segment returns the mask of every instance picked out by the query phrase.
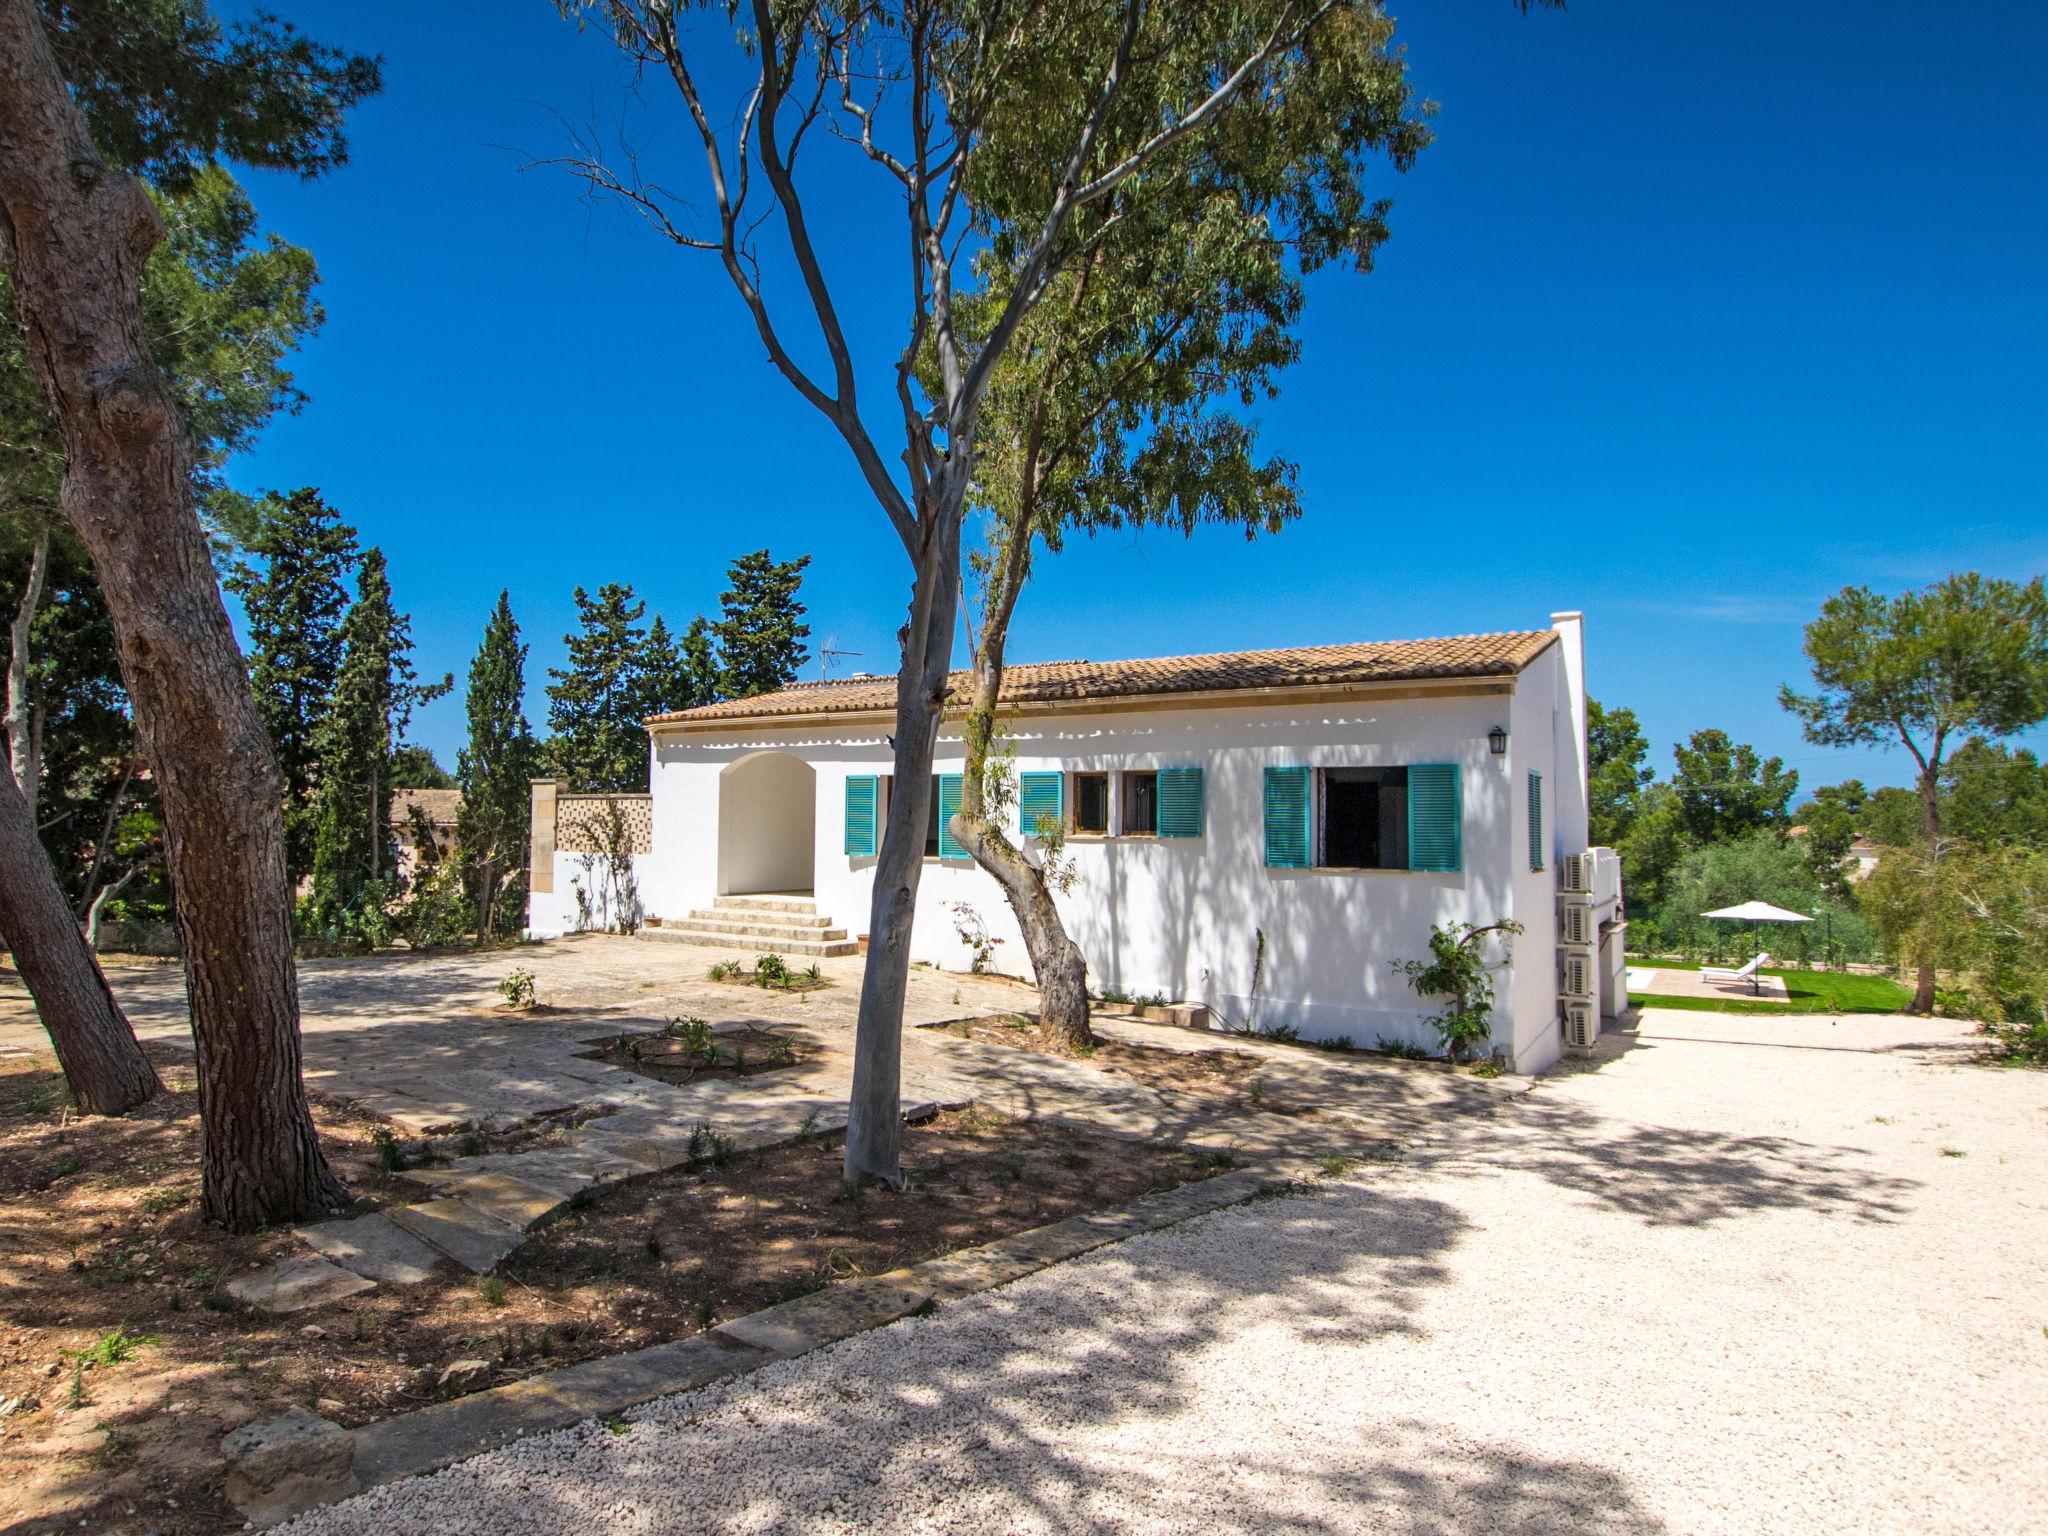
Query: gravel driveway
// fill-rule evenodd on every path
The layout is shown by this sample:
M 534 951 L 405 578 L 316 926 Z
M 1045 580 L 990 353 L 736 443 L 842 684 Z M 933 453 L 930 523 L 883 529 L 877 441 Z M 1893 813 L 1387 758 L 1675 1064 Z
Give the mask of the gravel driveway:
M 649 1406 L 627 1434 L 595 1426 L 548 1437 L 301 1519 L 293 1533 L 890 1531 L 909 1532 L 2012 1532 L 2048 1530 L 2048 1075 L 1971 1067 L 1955 1026 L 1878 1018 L 1840 1023 L 1654 1012 L 1599 1061 L 1308 1197 L 1266 1200 L 1114 1247 L 991 1293 L 705 1392 Z

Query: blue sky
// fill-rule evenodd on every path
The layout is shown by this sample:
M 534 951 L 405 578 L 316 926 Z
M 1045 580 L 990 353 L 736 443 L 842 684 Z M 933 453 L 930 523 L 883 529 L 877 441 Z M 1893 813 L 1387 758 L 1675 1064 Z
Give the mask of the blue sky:
M 2048 13 L 2016 0 L 1938 8 L 1877 0 L 1687 6 L 1592 0 L 1522 18 L 1506 0 L 1416 0 L 1394 6 L 1418 85 L 1441 104 L 1436 143 L 1404 178 L 1383 173 L 1395 234 L 1371 276 L 1320 276 L 1304 323 L 1305 358 L 1262 414 L 1267 444 L 1300 462 L 1307 515 L 1274 540 L 1156 534 L 1079 544 L 1042 567 L 1013 632 L 1012 658 L 1116 657 L 1535 627 L 1557 608 L 1587 612 L 1591 691 L 1642 716 L 1663 773 L 1672 741 L 1711 724 L 1786 757 L 1806 782 L 1903 782 L 1907 759 L 1809 747 L 1774 700 L 1780 682 L 1801 682 L 1800 625 L 1844 583 L 1898 590 L 1961 568 L 2026 579 L 2048 565 L 2048 95 L 2037 88 Z M 425 674 L 464 670 L 501 585 L 531 641 L 532 717 L 572 616 L 571 587 L 626 580 L 674 623 L 715 605 L 727 561 L 752 547 L 815 556 L 805 591 L 816 641 L 864 654 L 840 667 L 890 670 L 909 567 L 838 441 L 773 372 L 713 258 L 673 248 L 536 160 L 565 150 L 565 121 L 628 131 L 679 187 L 698 169 L 667 96 L 622 108 L 629 75 L 599 38 L 577 35 L 544 0 L 280 5 L 312 34 L 385 55 L 388 89 L 354 118 L 352 163 L 324 182 L 248 178 L 269 226 L 316 252 L 330 320 L 297 367 L 312 400 L 234 468 L 248 489 L 316 484 L 389 560 Z M 900 333 L 899 233 L 882 185 L 848 176 L 819 193 L 836 230 L 827 250 L 879 403 Z M 451 765 L 463 731 L 459 693 L 423 711 L 412 732 Z

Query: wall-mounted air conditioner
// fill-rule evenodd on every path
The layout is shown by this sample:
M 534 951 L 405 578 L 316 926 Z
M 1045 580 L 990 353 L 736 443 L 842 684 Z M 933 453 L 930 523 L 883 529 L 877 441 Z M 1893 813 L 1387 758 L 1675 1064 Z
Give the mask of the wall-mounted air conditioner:
M 1567 1002 L 1564 1007 L 1564 1036 L 1567 1047 L 1576 1051 L 1588 1051 L 1592 1049 L 1601 1029 L 1597 1006 L 1586 1002 Z
M 1597 927 L 1592 906 L 1568 901 L 1561 905 L 1561 942 L 1568 945 L 1591 946 L 1597 942 Z
M 1565 855 L 1559 862 L 1560 890 L 1569 898 L 1589 899 L 1592 893 L 1594 877 L 1594 859 L 1591 852 Z
M 1560 991 L 1569 999 L 1593 998 L 1597 992 L 1596 972 L 1592 955 L 1579 950 L 1567 950 L 1561 955 L 1560 974 Z

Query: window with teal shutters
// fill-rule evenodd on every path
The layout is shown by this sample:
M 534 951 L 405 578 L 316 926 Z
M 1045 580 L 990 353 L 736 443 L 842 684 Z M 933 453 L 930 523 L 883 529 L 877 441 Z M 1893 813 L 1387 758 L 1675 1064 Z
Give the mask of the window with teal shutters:
M 878 776 L 848 776 L 845 785 L 844 852 L 851 857 L 872 857 L 876 855 L 878 786 Z
M 1064 816 L 1063 795 L 1064 773 L 1053 772 L 1026 772 L 1019 776 L 1019 820 L 1021 833 L 1027 837 L 1038 837 L 1041 817 L 1050 817 L 1055 825 L 1063 824 Z
M 1530 772 L 1528 776 L 1528 819 L 1529 865 L 1532 872 L 1541 872 L 1545 867 L 1542 818 L 1542 778 L 1540 773 Z
M 1462 868 L 1462 813 L 1460 771 L 1456 763 L 1413 765 L 1408 768 L 1409 866 L 1412 871 L 1454 873 Z
M 940 860 L 964 860 L 970 857 L 968 851 L 951 836 L 950 820 L 959 810 L 962 796 L 963 774 L 944 774 L 938 776 L 939 856 Z
M 1157 835 L 1163 838 L 1200 838 L 1203 834 L 1203 770 L 1196 766 L 1161 768 L 1157 775 Z
M 1309 817 L 1310 807 L 1310 770 L 1305 767 L 1267 767 L 1264 771 L 1264 819 L 1265 863 L 1270 868 L 1306 868 L 1310 861 Z

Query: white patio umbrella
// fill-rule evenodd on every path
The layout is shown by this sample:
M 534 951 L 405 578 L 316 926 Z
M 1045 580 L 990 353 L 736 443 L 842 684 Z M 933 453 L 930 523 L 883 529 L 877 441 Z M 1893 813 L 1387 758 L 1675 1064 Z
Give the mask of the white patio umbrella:
M 1709 911 L 1702 915 L 1708 918 L 1746 920 L 1752 923 L 1752 953 L 1756 946 L 1756 924 L 1763 921 L 1794 923 L 1807 923 L 1814 920 L 1812 916 L 1793 912 L 1759 900 L 1752 900 L 1735 906 Z

